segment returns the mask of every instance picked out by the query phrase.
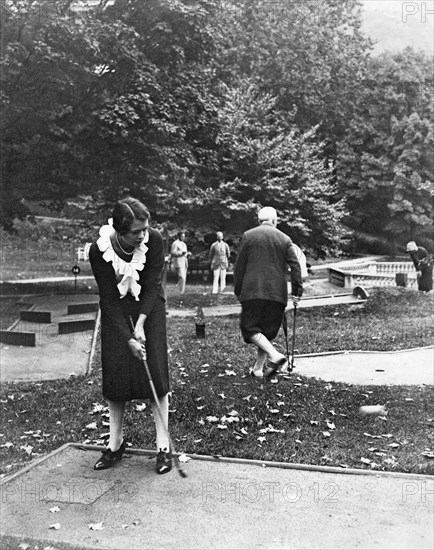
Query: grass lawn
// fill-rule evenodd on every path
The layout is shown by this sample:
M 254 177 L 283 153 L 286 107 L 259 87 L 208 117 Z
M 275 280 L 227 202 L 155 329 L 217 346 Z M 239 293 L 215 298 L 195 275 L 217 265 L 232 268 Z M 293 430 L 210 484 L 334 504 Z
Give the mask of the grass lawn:
M 171 431 L 178 451 L 193 453 L 315 464 L 434 474 L 434 460 L 425 454 L 433 451 L 434 399 L 432 386 L 366 387 L 320 381 L 293 374 L 289 380 L 279 376 L 276 383 L 269 381 L 261 382 L 246 375 L 254 359 L 254 348 L 242 342 L 236 317 L 207 318 L 206 339 L 196 339 L 194 320 L 190 318 L 168 318 L 168 332 L 173 396 L 171 404 Z M 104 444 L 108 428 L 108 416 L 100 390 L 101 374 L 98 353 L 91 375 L 55 381 L 3 384 L 0 394 L 2 421 L 0 440 L 0 471 L 2 476 L 10 474 L 33 459 L 71 441 Z M 300 310 L 297 337 L 298 353 L 350 349 L 373 350 L 392 350 L 432 344 L 434 332 L 434 298 L 415 292 L 392 288 L 373 292 L 365 307 L 335 306 Z M 139 448 L 154 448 L 154 429 L 149 404 L 140 412 L 141 401 L 128 404 L 125 427 L 127 441 Z M 387 403 L 387 417 L 362 417 L 357 410 L 361 404 Z M 191 292 L 183 298 L 188 305 L 225 299 Z M 277 345 L 284 350 L 283 335 L 279 334 Z

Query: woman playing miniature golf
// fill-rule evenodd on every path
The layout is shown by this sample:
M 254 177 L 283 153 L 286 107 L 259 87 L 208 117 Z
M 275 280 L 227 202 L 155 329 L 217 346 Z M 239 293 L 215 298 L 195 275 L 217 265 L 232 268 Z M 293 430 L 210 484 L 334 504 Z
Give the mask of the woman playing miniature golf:
M 99 289 L 101 316 L 102 393 L 108 402 L 110 418 L 110 437 L 107 448 L 93 467 L 97 470 L 107 469 L 120 461 L 127 445 L 123 435 L 123 422 L 126 402 L 135 399 L 152 399 L 152 393 L 142 360 L 144 351 L 159 400 L 161 418 L 158 412 L 158 405 L 152 400 L 152 407 L 156 429 L 157 457 L 156 470 L 160 475 L 169 472 L 173 466 L 168 437 L 168 403 L 169 381 L 167 351 L 165 298 L 161 280 L 164 263 L 164 251 L 163 240 L 159 232 L 149 226 L 150 214 L 143 204 L 132 198 L 127 198 L 116 203 L 110 221 L 100 229 L 100 237 L 90 248 L 89 255 L 92 268 Z

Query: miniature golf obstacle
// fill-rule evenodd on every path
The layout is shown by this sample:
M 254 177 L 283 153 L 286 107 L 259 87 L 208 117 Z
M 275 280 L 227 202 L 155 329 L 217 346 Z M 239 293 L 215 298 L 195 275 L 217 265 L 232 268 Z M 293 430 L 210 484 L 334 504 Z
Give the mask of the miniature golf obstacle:
M 406 273 L 396 273 L 395 276 L 396 285 L 400 287 L 407 287 L 408 281 L 408 274 Z
M 36 347 L 36 334 L 31 332 L 22 331 L 6 330 L 0 330 L 0 342 L 4 344 L 31 347 Z
M 196 331 L 196 337 L 199 338 L 205 338 L 205 322 L 203 309 L 201 305 L 199 305 L 196 309 L 195 319 Z
M 70 315 L 78 314 L 95 312 L 98 311 L 99 306 L 98 302 L 88 302 L 90 303 L 85 303 L 69 304 L 67 307 L 67 314 Z
M 51 324 L 51 312 L 46 311 L 26 310 L 22 310 L 20 313 L 20 320 L 30 322 Z
M 58 332 L 61 336 L 61 334 L 66 334 L 79 332 L 83 332 L 94 329 L 95 321 L 94 317 L 91 319 L 84 319 L 68 321 L 58 322 Z
M 357 297 L 357 298 L 365 300 L 368 299 L 369 295 L 369 294 L 366 289 L 362 286 L 356 286 L 353 290 L 353 296 Z

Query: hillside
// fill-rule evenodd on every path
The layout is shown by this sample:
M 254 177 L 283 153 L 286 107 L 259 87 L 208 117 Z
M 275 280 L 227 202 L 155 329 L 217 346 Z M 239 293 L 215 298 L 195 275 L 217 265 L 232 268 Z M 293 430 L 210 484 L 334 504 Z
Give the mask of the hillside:
M 398 51 L 410 46 L 416 49 L 421 49 L 427 53 L 434 54 L 434 1 L 420 2 L 403 2 L 399 0 L 362 0 L 364 7 L 364 31 L 377 42 L 373 54 L 380 53 L 385 50 Z M 421 10 L 426 7 L 426 14 Z

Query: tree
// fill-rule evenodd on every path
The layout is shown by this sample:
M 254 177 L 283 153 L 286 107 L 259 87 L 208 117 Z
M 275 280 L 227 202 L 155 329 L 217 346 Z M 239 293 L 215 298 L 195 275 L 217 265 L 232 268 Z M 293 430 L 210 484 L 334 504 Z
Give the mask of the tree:
M 363 244 L 365 234 L 376 235 L 380 245 L 379 252 L 395 251 L 398 246 L 410 238 L 423 237 L 431 247 L 433 243 L 433 208 L 432 193 L 434 177 L 433 162 L 433 97 L 432 70 L 429 58 L 423 54 L 408 49 L 398 54 L 385 54 L 372 60 L 370 67 L 370 78 L 366 80 L 356 114 L 349 123 L 347 135 L 338 145 L 337 180 L 342 196 L 346 197 L 350 215 L 347 223 L 361 235 L 355 243 Z
M 216 109 L 213 104 L 212 79 L 205 63 L 213 40 L 206 9 L 212 2 L 204 0 L 198 4 L 161 0 L 147 3 L 132 1 L 118 2 L 111 8 L 87 13 L 74 11 L 72 1 L 53 3 L 49 0 L 25 0 L 4 5 L 3 29 L 2 82 L 5 91 L 2 115 L 5 127 L 1 144 L 3 163 L 3 223 L 7 223 L 19 212 L 22 198 L 64 200 L 80 193 L 89 194 L 102 190 L 109 204 L 125 193 L 133 193 L 147 202 L 153 211 L 158 203 L 161 216 L 176 214 L 176 198 L 194 192 L 198 174 L 206 173 L 208 165 L 212 165 L 212 154 L 208 155 L 208 147 L 216 133 Z
M 361 2 L 357 0 L 310 2 L 269 2 L 265 0 L 249 0 L 245 2 L 225 2 L 222 11 L 224 39 L 218 59 L 218 70 L 224 80 L 235 84 L 240 76 L 255 78 L 261 90 L 270 93 L 277 98 L 276 110 L 295 113 L 293 120 L 302 131 L 318 125 L 318 138 L 326 141 L 330 156 L 334 156 L 336 143 L 342 136 L 358 102 L 359 90 L 366 77 L 366 66 L 372 45 L 362 32 Z
M 278 210 L 281 229 L 287 233 L 299 244 L 319 256 L 338 250 L 347 234 L 341 223 L 344 212 L 343 201 L 336 200 L 336 189 L 332 182 L 333 175 L 332 166 L 325 165 L 323 157 L 323 145 L 316 142 L 316 128 L 301 133 L 295 125 L 289 125 L 275 107 L 277 99 L 268 94 L 261 94 L 255 84 L 247 80 L 239 88 L 226 90 L 226 98 L 220 110 L 221 144 L 220 170 L 222 175 L 222 184 L 213 192 L 209 192 L 203 199 L 204 211 L 211 213 L 211 220 L 215 225 L 239 235 L 245 230 L 255 225 L 258 207 L 272 205 Z
M 83 19 L 70 10 L 72 2 L 63 0 L 57 3 L 46 0 L 24 0 L 17 2 L 2 3 L 2 36 L 1 81 L 3 93 L 2 112 L 3 129 L 1 143 L 2 165 L 2 223 L 8 225 L 15 215 L 23 211 L 22 198 L 47 199 L 60 202 L 81 192 L 88 192 L 100 178 L 103 159 L 95 160 L 93 154 L 93 113 L 106 101 L 106 90 L 111 86 L 119 86 L 134 60 L 134 33 L 120 22 L 104 21 L 98 18 Z M 117 65 L 116 82 L 113 78 L 113 63 Z

